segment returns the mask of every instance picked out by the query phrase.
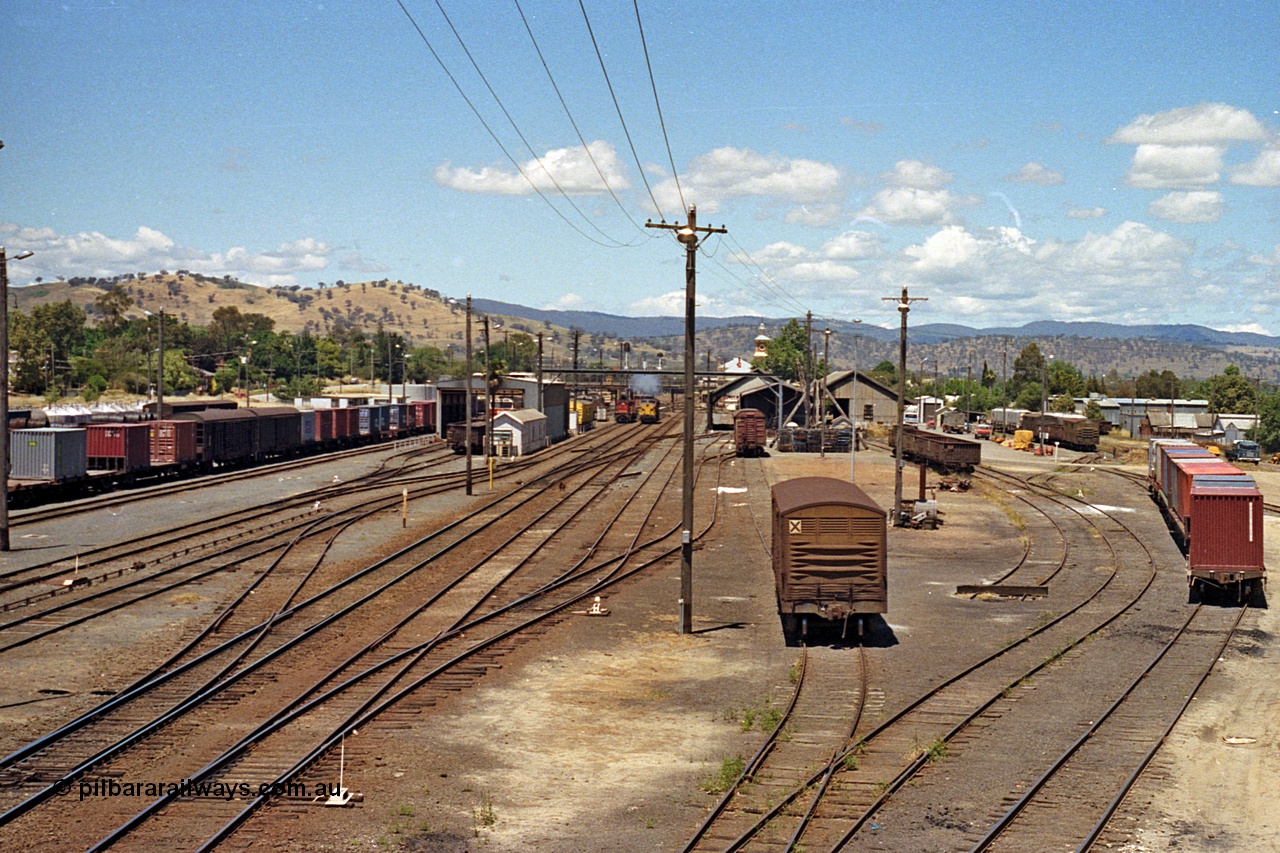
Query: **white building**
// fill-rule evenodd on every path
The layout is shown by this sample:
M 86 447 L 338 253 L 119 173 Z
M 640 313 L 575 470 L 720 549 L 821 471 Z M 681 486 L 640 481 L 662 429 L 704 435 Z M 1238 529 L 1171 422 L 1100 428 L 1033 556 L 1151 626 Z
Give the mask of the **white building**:
M 515 410 L 501 410 L 494 417 L 492 422 L 494 449 L 497 456 L 523 456 L 537 451 L 547 446 L 547 416 L 535 409 L 527 408 Z

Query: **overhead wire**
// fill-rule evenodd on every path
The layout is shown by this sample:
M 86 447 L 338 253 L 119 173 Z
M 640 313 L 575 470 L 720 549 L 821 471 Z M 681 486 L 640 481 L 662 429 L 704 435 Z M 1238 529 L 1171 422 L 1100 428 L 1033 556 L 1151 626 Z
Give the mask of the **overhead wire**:
M 473 68 L 527 150 L 560 194 L 579 215 L 598 233 L 607 239 L 613 240 L 623 246 L 640 245 L 636 243 L 626 243 L 606 233 L 582 211 L 563 188 L 534 149 L 490 83 L 439 0 L 434 0 L 437 8 L 454 35 Z
M 658 203 L 638 155 L 606 68 L 600 48 L 593 31 L 583 0 L 579 0 L 579 5 L 608 88 L 638 170 L 651 200 L 660 218 L 665 222 L 665 217 Z
M 742 265 L 752 267 L 758 271 L 761 283 L 767 288 L 778 294 L 778 296 L 803 312 L 810 310 L 795 297 L 784 289 L 741 245 L 733 234 L 728 234 L 729 239 L 733 245 L 729 253 Z
M 654 97 L 655 104 L 673 176 L 681 203 L 682 210 L 686 212 L 690 209 L 685 201 L 675 164 L 662 112 L 644 32 L 637 0 L 633 0 L 633 4 L 649 77 Z
M 566 217 L 531 179 L 495 133 L 433 46 L 411 13 L 405 6 L 403 0 L 396 0 L 403 13 L 455 88 L 494 142 L 534 191 L 569 227 L 594 244 L 607 248 L 618 248 L 628 245 L 611 237 L 616 245 L 605 243 L 585 232 Z
M 561 105 L 583 148 L 612 199 L 631 223 L 648 238 L 657 239 L 660 235 L 645 230 L 633 217 L 618 197 L 591 150 L 574 117 L 552 73 L 522 8 L 518 0 L 513 0 L 530 39 Z

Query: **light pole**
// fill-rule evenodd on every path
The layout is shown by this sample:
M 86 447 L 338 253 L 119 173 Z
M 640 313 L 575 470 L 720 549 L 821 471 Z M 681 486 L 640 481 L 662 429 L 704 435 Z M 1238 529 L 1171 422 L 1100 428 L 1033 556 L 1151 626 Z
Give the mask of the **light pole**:
M 828 327 L 823 329 L 824 339 L 823 374 L 819 391 L 819 399 L 818 410 L 820 417 L 819 423 L 820 427 L 820 458 L 825 458 L 825 414 L 826 392 L 827 383 L 826 376 L 829 369 L 829 340 L 832 333 L 832 329 Z
M 923 428 L 927 426 L 927 406 L 923 391 L 926 379 L 925 364 L 928 360 L 933 360 L 936 368 L 937 360 L 927 356 L 923 356 L 920 361 L 920 378 L 921 396 L 920 411 L 918 415 L 919 425 Z M 942 427 L 938 420 L 941 416 L 941 398 L 938 394 L 937 382 L 935 382 L 930 396 L 937 398 L 939 402 L 935 405 L 935 426 Z
M 157 372 L 157 395 L 155 415 L 157 420 L 163 419 L 164 345 L 164 313 L 162 309 L 159 314 L 158 349 Z M 151 312 L 143 311 L 149 317 L 153 316 Z M 150 367 L 150 350 L 149 352 L 149 369 Z
M 8 408 L 9 368 L 8 321 L 8 259 L 4 248 L 0 246 L 0 305 L 3 311 L 3 320 L 0 324 L 0 425 L 0 519 L 0 552 L 10 551 L 10 537 L 8 507 L 8 480 L 10 468 L 10 442 Z M 20 260 L 33 256 L 31 251 L 23 251 L 13 256 L 12 260 Z
M 860 319 L 854 319 L 855 328 L 853 346 L 853 389 L 851 397 L 851 405 L 850 418 L 852 434 L 850 461 L 850 475 L 851 483 L 856 482 L 856 455 L 858 440 L 858 429 L 857 424 L 859 415 L 858 400 L 858 391 L 859 387 L 857 350 L 858 340 L 856 326 L 862 322 Z

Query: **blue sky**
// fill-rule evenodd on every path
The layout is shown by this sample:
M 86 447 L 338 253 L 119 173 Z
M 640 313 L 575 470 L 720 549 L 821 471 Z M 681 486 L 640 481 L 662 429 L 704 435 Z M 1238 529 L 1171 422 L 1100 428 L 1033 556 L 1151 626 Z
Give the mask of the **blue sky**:
M 394 278 L 439 290 L 530 305 L 640 315 L 682 313 L 684 257 L 672 234 L 641 227 L 646 219 L 685 217 L 670 166 L 701 220 L 730 230 L 705 242 L 699 260 L 699 301 L 705 314 L 815 315 L 896 323 L 889 297 L 906 285 L 923 298 L 911 320 L 993 326 L 1047 319 L 1204 325 L 1280 333 L 1280 10 L 1275 3 L 639 3 L 670 150 L 668 157 L 632 4 L 584 0 L 630 138 L 628 142 L 577 2 L 440 2 L 519 134 L 489 93 L 434 0 L 403 3 L 480 115 L 467 105 L 396 0 L 352 2 L 5 2 L 0 30 L 0 244 L 36 256 L 9 266 L 12 282 L 181 268 L 271 285 Z M 588 158 L 521 21 L 521 8 L 594 161 Z

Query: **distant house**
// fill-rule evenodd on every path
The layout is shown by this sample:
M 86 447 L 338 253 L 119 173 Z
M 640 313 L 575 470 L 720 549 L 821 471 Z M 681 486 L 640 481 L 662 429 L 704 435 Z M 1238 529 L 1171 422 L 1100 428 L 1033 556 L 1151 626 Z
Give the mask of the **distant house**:
M 897 390 L 882 383 L 859 371 L 835 371 L 825 378 L 826 387 L 840 409 L 839 414 L 843 414 L 860 423 L 897 423 Z M 916 398 L 907 398 L 906 403 L 913 406 L 917 403 Z M 935 412 L 938 404 L 935 400 L 932 407 Z

